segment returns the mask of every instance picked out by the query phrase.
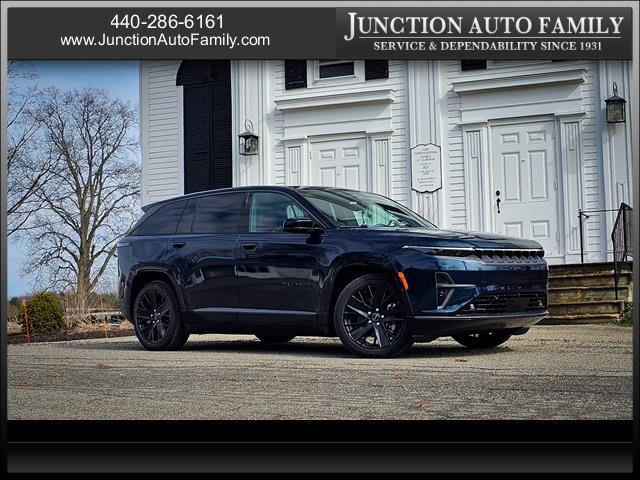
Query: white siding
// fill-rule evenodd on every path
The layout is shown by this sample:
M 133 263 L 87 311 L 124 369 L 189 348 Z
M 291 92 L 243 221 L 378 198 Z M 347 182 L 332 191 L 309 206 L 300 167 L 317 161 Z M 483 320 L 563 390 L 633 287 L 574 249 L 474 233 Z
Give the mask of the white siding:
M 287 184 L 285 164 L 285 144 L 280 140 L 284 135 L 284 112 L 274 108 L 273 117 L 273 137 L 274 141 L 273 154 L 273 160 L 274 164 L 272 169 L 273 175 L 273 184 Z M 284 60 L 277 60 L 273 62 L 273 83 L 272 81 L 273 88 L 272 97 L 285 93 L 285 77 Z
M 183 173 L 182 160 L 183 156 L 182 129 L 182 110 L 181 87 L 176 87 L 176 75 L 181 61 L 143 61 L 140 68 L 141 108 L 141 145 L 143 157 L 143 179 L 142 198 L 144 204 L 183 194 Z
M 409 196 L 410 188 L 410 174 L 408 167 L 409 146 L 407 142 L 407 106 L 406 102 L 407 96 L 406 88 L 407 82 L 407 61 L 389 61 L 389 78 L 387 82 L 395 91 L 395 99 L 391 106 L 392 110 L 392 125 L 393 131 L 391 149 L 391 170 L 390 174 L 391 198 L 408 206 L 410 200 Z

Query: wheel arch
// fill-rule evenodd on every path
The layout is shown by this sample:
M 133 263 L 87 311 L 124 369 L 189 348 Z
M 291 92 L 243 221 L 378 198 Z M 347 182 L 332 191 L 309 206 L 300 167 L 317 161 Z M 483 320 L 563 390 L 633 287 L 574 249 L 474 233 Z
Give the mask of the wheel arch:
M 128 314 L 131 320 L 133 317 L 133 305 L 138 294 L 144 285 L 157 280 L 167 283 L 172 289 L 178 300 L 180 310 L 185 310 L 184 302 L 180 291 L 176 284 L 175 280 L 167 270 L 159 268 L 142 268 L 133 273 L 130 283 L 130 289 Z
M 321 311 L 326 313 L 326 323 L 325 328 L 330 336 L 335 336 L 336 334 L 333 322 L 333 311 L 338 297 L 341 291 L 352 281 L 364 275 L 371 274 L 379 274 L 384 275 L 390 279 L 396 286 L 407 306 L 411 309 L 411 304 L 406 292 L 402 286 L 398 276 L 397 271 L 390 262 L 383 258 L 376 257 L 376 258 L 363 259 L 361 258 L 356 261 L 342 260 L 333 268 L 329 278 L 327 293 L 321 299 Z

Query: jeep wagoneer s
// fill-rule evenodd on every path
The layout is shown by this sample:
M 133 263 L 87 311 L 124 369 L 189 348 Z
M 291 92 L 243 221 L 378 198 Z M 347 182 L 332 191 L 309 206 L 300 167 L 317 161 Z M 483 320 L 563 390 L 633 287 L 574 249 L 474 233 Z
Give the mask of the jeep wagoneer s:
M 547 266 L 541 246 L 533 241 L 481 233 L 467 233 L 441 230 L 397 202 L 376 194 L 336 188 L 263 186 L 224 189 L 197 193 L 148 205 L 142 218 L 118 244 L 119 290 L 123 313 L 133 322 L 139 342 L 150 351 L 182 348 L 190 334 L 203 333 L 253 334 L 266 343 L 286 342 L 297 336 L 338 336 L 346 348 L 361 356 L 384 357 L 402 354 L 415 342 L 449 336 L 469 348 L 490 348 L 502 344 L 512 336 L 522 334 L 547 315 Z

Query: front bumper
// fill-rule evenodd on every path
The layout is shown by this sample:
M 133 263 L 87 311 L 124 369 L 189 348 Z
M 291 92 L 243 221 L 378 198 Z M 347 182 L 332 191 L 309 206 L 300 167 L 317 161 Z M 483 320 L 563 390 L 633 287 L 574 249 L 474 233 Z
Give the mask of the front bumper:
M 413 335 L 423 335 L 433 337 L 447 336 L 460 333 L 473 333 L 483 331 L 501 329 L 513 329 L 528 328 L 539 322 L 548 315 L 548 312 L 538 312 L 534 313 L 490 315 L 473 315 L 463 316 L 459 315 L 441 316 L 415 316 L 409 317 L 409 324 Z

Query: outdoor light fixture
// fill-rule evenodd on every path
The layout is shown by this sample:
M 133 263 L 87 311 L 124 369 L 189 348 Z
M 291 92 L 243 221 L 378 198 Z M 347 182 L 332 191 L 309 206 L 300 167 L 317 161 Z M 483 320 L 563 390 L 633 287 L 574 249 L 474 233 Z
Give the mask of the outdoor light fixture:
M 625 108 L 626 100 L 622 98 L 617 95 L 617 84 L 613 81 L 613 96 L 605 99 L 606 109 L 606 118 L 608 123 L 625 123 Z
M 239 135 L 239 153 L 244 156 L 257 155 L 258 153 L 258 141 L 259 137 L 253 132 L 253 125 L 251 121 L 247 119 L 245 122 L 245 129 L 247 130 Z

